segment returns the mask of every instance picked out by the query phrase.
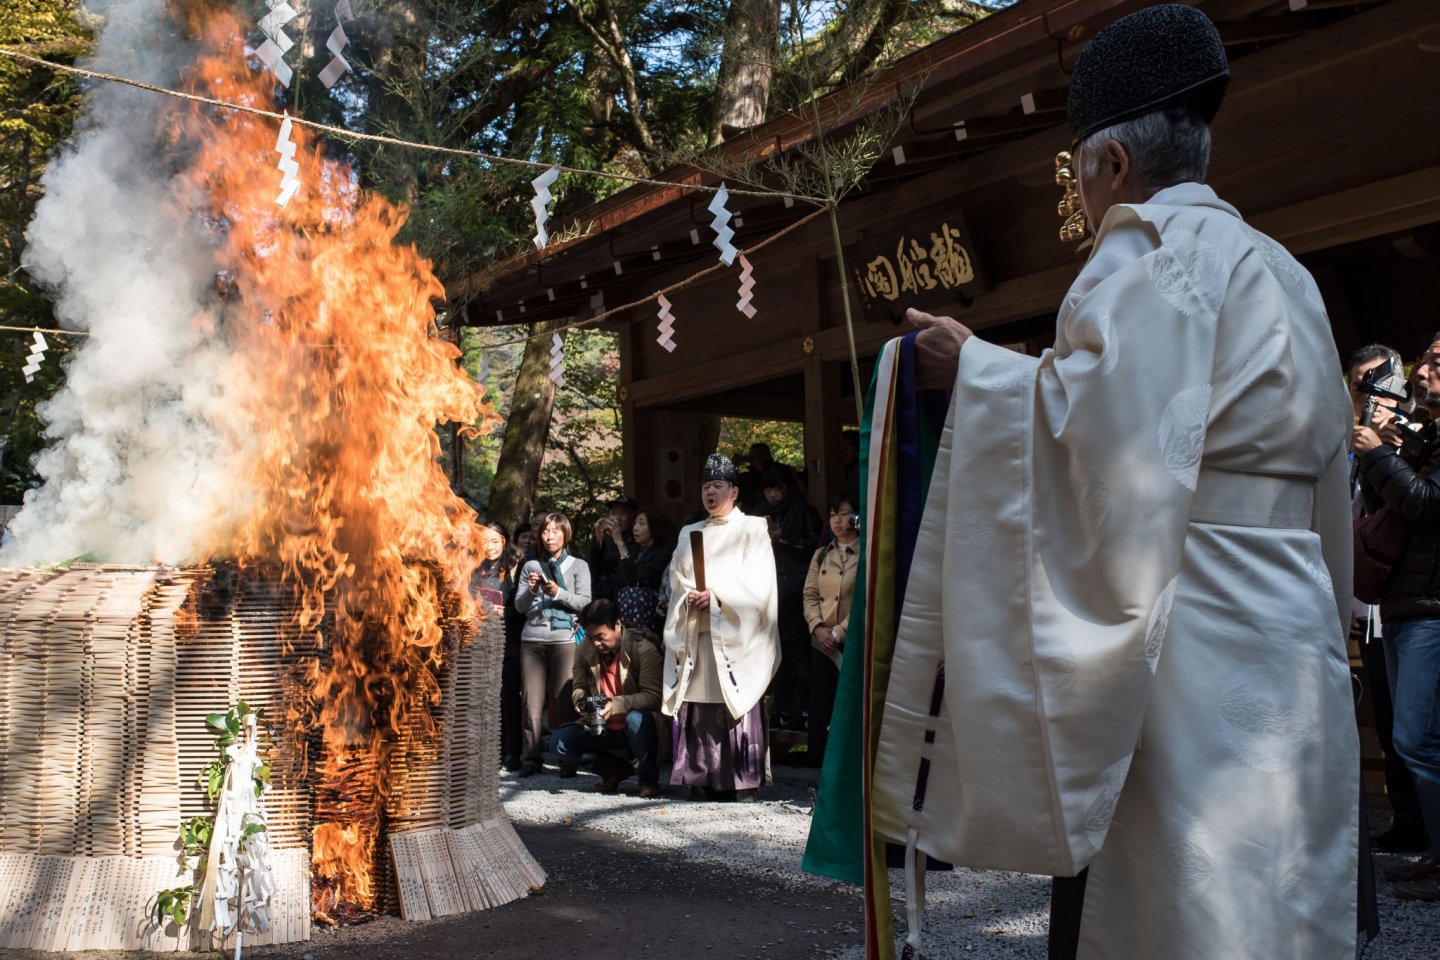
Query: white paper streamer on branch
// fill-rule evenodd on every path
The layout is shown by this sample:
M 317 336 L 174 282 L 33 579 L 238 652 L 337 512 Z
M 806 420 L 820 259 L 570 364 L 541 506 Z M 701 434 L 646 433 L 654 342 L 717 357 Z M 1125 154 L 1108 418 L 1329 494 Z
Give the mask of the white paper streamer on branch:
M 284 31 L 283 27 L 299 14 L 284 0 L 266 0 L 270 10 L 259 22 L 259 27 L 267 38 L 256 51 L 258 57 L 272 72 L 283 86 L 288 87 L 293 77 L 293 71 L 284 60 L 284 56 L 293 47 L 294 42 Z
M 546 224 L 548 220 L 548 206 L 552 198 L 550 188 L 558 179 L 560 171 L 558 166 L 553 166 L 531 181 L 535 192 L 535 196 L 530 203 L 534 212 L 537 231 L 533 239 L 536 249 L 544 249 L 548 242 L 548 234 L 546 230 Z
M 671 303 L 663 293 L 656 298 L 660 308 L 658 314 L 660 321 L 658 325 L 659 335 L 657 339 L 658 344 L 668 352 L 674 352 L 676 344 L 673 338 L 674 322 L 674 317 L 671 311 Z
M 48 348 L 48 343 L 42 333 L 37 330 L 34 334 L 30 353 L 26 356 L 27 363 L 22 369 L 27 383 L 32 382 L 40 369 L 45 353 Z
M 258 755 L 254 714 L 245 717 L 241 741 L 224 748 L 230 759 L 217 803 L 205 877 L 201 892 L 202 918 L 213 911 L 209 929 L 222 935 L 236 934 L 236 957 L 240 955 L 240 942 L 244 932 L 267 932 L 270 924 L 270 905 L 274 892 L 274 881 L 268 858 L 269 853 L 264 798 L 268 785 L 257 794 L 254 777 L 255 769 L 263 763 Z
M 752 292 L 755 285 L 752 268 L 747 258 L 742 254 L 737 258 L 741 268 L 739 292 L 740 296 L 737 305 L 737 309 L 748 317 L 753 318 L 758 310 L 752 305 Z
M 348 39 L 343 29 L 343 21 L 355 18 L 349 0 L 340 0 L 335 6 L 336 25 L 327 39 L 326 48 L 332 55 L 332 59 L 321 72 L 319 78 L 328 91 L 347 72 L 351 70 L 350 66 L 343 56 L 342 51 L 348 43 Z
M 298 190 L 300 186 L 298 162 L 294 159 L 297 148 L 291 137 L 292 123 L 286 110 L 277 138 L 274 150 L 282 156 L 277 165 L 282 174 L 281 191 L 276 200 L 278 206 L 285 207 Z
M 557 390 L 561 389 L 565 386 L 564 373 L 564 355 L 563 351 L 564 337 L 559 333 L 554 333 L 552 342 L 549 378 Z
M 732 215 L 726 208 L 729 194 L 723 182 L 707 208 L 714 216 L 712 227 L 716 234 L 714 244 L 720 251 L 720 260 L 727 265 L 732 265 L 737 254 L 737 248 L 730 242 L 735 233 L 728 225 Z

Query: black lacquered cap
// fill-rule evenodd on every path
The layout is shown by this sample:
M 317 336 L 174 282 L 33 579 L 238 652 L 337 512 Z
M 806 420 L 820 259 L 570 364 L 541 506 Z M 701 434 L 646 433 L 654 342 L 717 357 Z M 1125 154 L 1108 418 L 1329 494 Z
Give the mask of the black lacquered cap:
M 1193 7 L 1165 3 L 1144 9 L 1119 19 L 1098 32 L 1081 52 L 1073 70 L 1067 103 L 1067 118 L 1075 143 L 1105 127 L 1155 111 L 1180 106 L 1208 124 L 1216 116 L 1229 81 L 1228 62 L 1218 31 L 1205 15 Z

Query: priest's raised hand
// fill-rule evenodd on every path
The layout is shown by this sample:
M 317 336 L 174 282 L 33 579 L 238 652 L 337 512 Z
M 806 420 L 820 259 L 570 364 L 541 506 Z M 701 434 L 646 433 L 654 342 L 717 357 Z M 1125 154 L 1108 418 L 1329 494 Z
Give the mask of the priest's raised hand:
M 973 333 L 970 329 L 952 318 L 932 315 L 910 307 L 906 314 L 908 320 L 921 330 L 915 341 L 917 385 L 923 389 L 947 389 L 954 386 L 960 350 Z

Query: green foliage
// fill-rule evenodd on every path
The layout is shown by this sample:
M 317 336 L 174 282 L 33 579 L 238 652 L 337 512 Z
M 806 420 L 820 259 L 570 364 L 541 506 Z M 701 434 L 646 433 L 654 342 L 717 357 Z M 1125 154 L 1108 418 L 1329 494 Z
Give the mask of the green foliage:
M 74 77 L 0 58 L 0 325 L 57 327 L 50 298 L 33 283 L 20 266 L 25 230 L 41 193 L 40 179 L 52 154 L 69 133 L 80 106 L 81 88 Z M 36 480 L 31 462 L 43 447 L 42 426 L 35 408 L 60 387 L 63 358 L 70 346 L 66 337 L 47 336 L 50 348 L 35 382 L 26 384 L 21 371 L 32 335 L 0 330 L 0 503 L 18 503 Z M 69 64 L 88 51 L 90 44 L 90 26 L 80 19 L 81 6 L 73 0 L 6 0 L 4 16 L 0 16 L 0 45 Z
M 804 468 L 805 460 L 803 424 L 795 422 L 754 420 L 737 418 L 723 418 L 721 422 L 718 445 L 721 452 L 733 457 L 740 457 L 736 461 L 738 469 L 745 470 L 745 459 L 751 446 L 756 443 L 764 443 L 769 445 L 774 460 L 800 470 Z
M 157 924 L 162 925 L 168 921 L 178 927 L 183 927 L 188 919 L 191 900 L 200 892 L 197 884 L 189 886 L 172 888 L 160 891 L 152 902 L 151 915 Z
M 605 501 L 622 492 L 623 472 L 620 413 L 615 393 L 619 370 L 619 357 L 615 337 L 611 333 L 588 329 L 572 331 L 565 340 L 566 388 L 558 392 L 536 499 L 536 509 L 552 509 L 567 513 L 576 532 L 592 529 L 595 521 L 608 512 Z
M 180 927 L 187 923 L 191 901 L 199 892 L 214 828 L 214 816 L 197 816 L 182 822 L 177 839 L 182 857 L 188 862 L 194 859 L 198 872 L 196 884 L 161 891 L 151 903 L 151 916 L 157 924 L 172 923 Z M 241 741 L 246 718 L 255 716 L 258 737 L 262 729 L 259 713 L 243 700 L 239 700 L 225 712 L 209 713 L 205 719 L 207 727 L 216 734 L 214 742 L 218 756 L 200 771 L 197 780 L 211 806 L 215 805 L 223 788 L 225 775 L 231 760 L 226 749 Z M 264 820 L 248 814 L 243 824 L 239 844 L 267 830 Z M 253 772 L 255 793 L 258 797 L 269 782 L 271 771 L 263 756 Z

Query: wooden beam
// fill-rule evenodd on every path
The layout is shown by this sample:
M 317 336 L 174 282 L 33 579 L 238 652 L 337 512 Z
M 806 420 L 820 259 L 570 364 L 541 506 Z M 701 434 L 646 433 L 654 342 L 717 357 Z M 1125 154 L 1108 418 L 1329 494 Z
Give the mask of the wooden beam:
M 1293 87 L 1304 76 L 1317 72 L 1333 72 L 1360 56 L 1391 46 L 1413 44 L 1418 31 L 1440 20 L 1440 0 L 1392 0 L 1313 34 L 1236 60 L 1232 65 L 1233 80 L 1219 122 L 1222 126 L 1241 104 L 1261 96 L 1277 85 Z M 957 171 L 949 170 L 925 177 L 933 188 L 945 191 L 937 196 L 969 195 L 1000 183 L 1028 177 L 1043 178 L 1051 175 L 1055 152 L 1068 146 L 1069 132 L 1059 125 L 961 162 Z M 1326 133 L 1331 139 L 1340 133 Z
M 809 355 L 804 350 L 806 337 L 812 339 L 813 353 L 825 360 L 849 363 L 848 341 L 843 324 L 713 361 L 671 370 L 627 385 L 631 400 L 642 405 L 665 405 L 803 371 Z M 1078 264 L 998 284 L 966 311 L 957 304 L 954 315 L 975 329 L 982 329 L 999 323 L 1055 310 L 1078 270 Z M 857 350 L 862 356 L 876 351 L 883 343 L 905 332 L 905 328 L 890 324 L 860 323 L 855 328 Z
M 1250 218 L 1251 225 L 1281 241 L 1293 254 L 1301 254 L 1440 221 L 1440 165 L 1330 195 L 1324 198 L 1271 211 Z
M 1252 216 L 1248 222 L 1298 254 L 1440 221 L 1440 165 Z M 671 371 L 629 385 L 630 395 L 639 405 L 662 404 L 674 399 L 694 397 L 804 370 L 807 360 L 802 336 L 714 361 Z M 977 299 L 969 311 L 958 307 L 952 314 L 977 330 L 1055 310 L 1079 269 L 1077 263 L 1001 283 Z M 844 327 L 831 327 L 813 334 L 813 353 L 824 360 L 849 360 Z M 856 327 L 857 350 L 864 356 L 875 351 L 886 341 L 905 332 L 902 326 L 866 323 Z
M 664 409 L 676 412 L 702 414 L 707 416 L 803 423 L 806 416 L 804 399 L 800 397 L 778 397 L 771 395 L 758 394 L 753 396 L 743 393 L 726 392 L 711 394 L 665 403 Z

